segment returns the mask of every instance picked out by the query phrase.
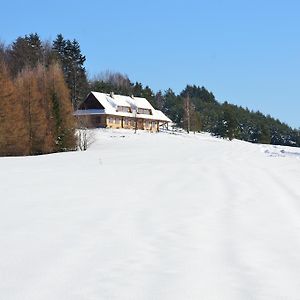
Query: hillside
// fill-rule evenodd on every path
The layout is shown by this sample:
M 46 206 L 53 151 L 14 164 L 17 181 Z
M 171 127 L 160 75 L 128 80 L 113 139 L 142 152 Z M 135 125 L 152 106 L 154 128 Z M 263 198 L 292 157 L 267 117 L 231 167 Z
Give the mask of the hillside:
M 88 151 L 54 154 L 34 157 L 0 158 L 1 197 L 0 202 L 0 298 L 8 300 L 27 299 L 33 300 L 76 299 L 288 299 L 299 299 L 300 247 L 300 148 L 252 144 L 236 140 L 230 141 L 214 138 L 206 134 L 152 134 L 144 132 L 95 130 L 96 141 Z
M 156 91 L 149 86 L 136 81 L 131 81 L 127 75 L 117 72 L 105 71 L 89 79 L 85 68 L 86 56 L 82 53 L 79 42 L 75 39 L 66 39 L 59 33 L 53 41 L 43 41 L 37 33 L 31 33 L 24 36 L 20 36 L 13 42 L 8 45 L 0 44 L 0 109 L 6 117 L 0 128 L 0 156 L 33 155 L 51 153 L 74 149 L 74 126 L 70 119 L 71 103 L 74 111 L 82 104 L 89 92 L 114 93 L 116 94 L 146 98 L 156 109 L 160 110 L 178 126 L 188 131 L 208 132 L 215 136 L 232 139 L 237 139 L 255 143 L 300 147 L 300 130 L 289 125 L 267 114 L 253 110 L 253 103 L 248 102 L 249 107 L 244 107 L 232 104 L 230 100 L 224 102 L 214 96 L 213 92 L 202 86 L 194 84 L 187 84 L 185 88 L 178 92 L 174 92 L 171 87 Z M 283 99 L 296 98 L 285 95 L 280 100 L 281 108 L 288 107 L 290 112 L 297 110 L 295 105 L 288 105 Z M 264 102 L 269 98 L 274 88 L 269 88 L 265 101 L 259 93 L 254 97 Z M 46 105 L 40 105 L 40 94 L 43 96 Z M 56 76 L 50 76 L 55 70 Z M 23 124 L 29 124 L 25 129 Z M 235 91 L 235 86 L 231 92 Z M 247 99 L 251 98 L 248 94 Z M 60 109 L 61 105 L 65 108 Z

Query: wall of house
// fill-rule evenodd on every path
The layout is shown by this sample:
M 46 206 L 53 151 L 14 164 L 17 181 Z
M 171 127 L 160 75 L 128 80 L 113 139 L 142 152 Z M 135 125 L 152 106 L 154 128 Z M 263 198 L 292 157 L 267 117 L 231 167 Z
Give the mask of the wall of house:
M 154 120 L 143 120 L 143 126 L 145 130 L 147 130 L 155 132 L 159 131 L 158 128 L 159 128 L 158 126 L 158 122 Z
M 107 116 L 106 117 L 106 126 L 109 128 L 114 128 L 118 129 L 122 128 L 122 117 L 111 116 L 109 115 Z
M 77 116 L 77 119 L 78 127 L 95 128 L 102 128 L 106 127 L 106 116 L 104 115 L 83 115 L 81 116 Z
M 89 115 L 84 116 L 77 116 L 78 127 L 97 128 L 105 128 L 105 127 L 117 129 L 123 128 L 128 129 L 135 129 L 136 125 L 138 130 L 147 130 L 153 132 L 159 131 L 158 121 L 152 120 L 143 119 L 139 119 L 109 115 Z M 137 120 L 137 125 L 136 123 Z
M 135 118 L 121 117 L 108 115 L 106 118 L 106 126 L 109 128 L 113 128 L 117 129 L 121 128 L 130 129 L 134 129 L 137 125 L 137 129 L 142 130 L 146 130 L 154 132 L 158 131 L 158 122 L 156 121 L 141 119 L 137 119 L 137 124 L 136 124 L 136 120 Z

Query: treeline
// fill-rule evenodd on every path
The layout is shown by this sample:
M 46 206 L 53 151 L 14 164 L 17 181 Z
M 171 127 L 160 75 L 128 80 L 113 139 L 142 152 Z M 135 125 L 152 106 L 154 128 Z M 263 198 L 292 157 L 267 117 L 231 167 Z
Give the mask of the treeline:
M 111 90 L 121 94 L 133 95 L 147 98 L 153 106 L 163 111 L 178 126 L 190 131 L 205 131 L 219 137 L 231 139 L 235 138 L 255 143 L 265 143 L 277 145 L 295 146 L 300 147 L 300 131 L 292 128 L 286 124 L 268 115 L 267 116 L 258 111 L 254 111 L 226 102 L 222 104 L 216 100 L 215 96 L 204 87 L 193 85 L 187 85 L 185 89 L 178 95 L 170 88 L 164 92 L 160 91 L 156 93 L 148 86 L 144 86 L 138 82 L 132 83 L 127 76 L 119 73 L 113 73 L 107 72 L 90 81 L 90 90 L 109 93 Z
M 109 92 L 147 98 L 155 108 L 163 111 L 178 126 L 190 131 L 206 131 L 216 136 L 231 139 L 236 138 L 255 143 L 268 143 L 300 147 L 300 135 L 299 131 L 278 120 L 264 114 L 227 103 L 221 103 L 216 100 L 214 95 L 204 87 L 189 85 L 177 95 L 172 89 L 155 92 L 148 86 L 144 86 L 139 82 L 133 82 L 124 74 L 107 71 L 92 79 L 88 80 L 84 64 L 87 58 L 82 54 L 78 41 L 66 39 L 60 34 L 52 41 L 42 41 L 37 33 L 18 37 L 14 42 L 7 46 L 0 43 L 0 155 L 16 155 L 39 154 L 76 149 L 75 124 L 72 113 L 85 98 L 89 91 Z
M 72 108 L 69 97 L 69 92 L 65 84 L 59 64 L 51 64 L 47 68 L 41 64 L 31 69 L 23 69 L 15 78 L 11 78 L 6 66 L 0 62 L 0 156 L 19 155 L 33 155 L 63 151 L 76 149 L 75 126 L 72 114 Z
M 23 37 L 18 37 L 14 42 L 7 46 L 0 44 L 0 58 L 6 65 L 12 77 L 16 77 L 24 68 L 34 68 L 39 64 L 47 67 L 52 63 L 58 63 L 61 67 L 64 77 L 66 83 L 70 93 L 70 98 L 74 108 L 76 108 L 89 91 L 89 87 L 86 72 L 84 65 L 86 58 L 81 52 L 79 42 L 75 39 L 72 40 L 66 39 L 59 33 L 54 41 L 42 41 L 37 33 L 33 34 L 26 35 Z
M 72 103 L 75 105 L 87 90 L 87 78 L 85 86 L 77 85 L 80 76 L 85 77 L 85 71 L 82 65 L 85 59 L 80 53 L 79 44 L 75 41 L 64 41 L 65 53 L 62 54 L 56 43 L 42 42 L 37 34 L 31 34 L 16 39 L 10 46 L 0 45 L 0 156 L 33 155 L 63 151 L 75 150 L 77 145 Z M 61 36 L 58 36 L 56 41 L 61 41 Z M 81 77 L 80 82 L 84 82 Z

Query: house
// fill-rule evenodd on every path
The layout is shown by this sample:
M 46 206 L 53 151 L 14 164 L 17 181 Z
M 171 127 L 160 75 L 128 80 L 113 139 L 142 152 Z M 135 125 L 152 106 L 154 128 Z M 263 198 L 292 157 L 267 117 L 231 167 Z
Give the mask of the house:
M 155 109 L 145 98 L 136 97 L 132 96 L 116 95 L 112 93 L 108 94 L 96 92 L 91 92 L 75 112 L 75 115 L 82 124 L 82 122 L 88 127 L 95 128 L 99 127 L 116 128 L 139 129 L 153 131 L 159 131 L 160 128 L 164 126 L 166 127 L 171 120 L 160 111 Z

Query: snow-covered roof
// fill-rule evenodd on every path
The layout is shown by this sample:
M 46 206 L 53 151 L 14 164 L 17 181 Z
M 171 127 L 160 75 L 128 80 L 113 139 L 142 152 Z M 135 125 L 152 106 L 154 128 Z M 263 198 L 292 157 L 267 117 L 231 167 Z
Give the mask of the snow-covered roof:
M 151 111 L 151 114 L 144 114 L 138 113 L 137 117 L 145 119 L 156 120 L 167 122 L 172 122 L 164 113 L 160 111 L 155 109 L 146 98 L 137 97 L 120 95 L 113 95 L 104 93 L 94 92 L 90 92 L 95 98 L 105 109 L 80 109 L 75 112 L 75 115 L 86 115 L 105 114 L 121 116 L 128 117 L 136 117 L 134 111 L 141 109 L 147 109 Z M 118 107 L 126 107 L 130 108 L 130 112 L 122 111 L 118 111 Z

